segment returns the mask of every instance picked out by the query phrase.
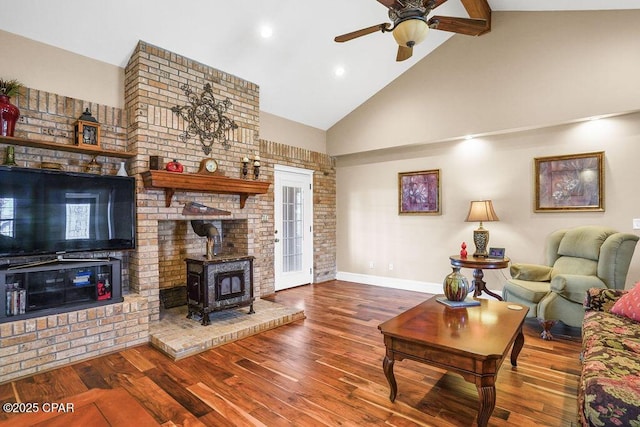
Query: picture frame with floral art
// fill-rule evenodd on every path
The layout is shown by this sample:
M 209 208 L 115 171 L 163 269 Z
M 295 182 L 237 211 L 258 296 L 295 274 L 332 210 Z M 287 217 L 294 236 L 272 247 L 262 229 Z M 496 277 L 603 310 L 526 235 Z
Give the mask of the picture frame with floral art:
M 398 173 L 399 211 L 399 215 L 441 215 L 441 181 L 439 169 L 405 172 Z
M 580 154 L 553 156 L 535 158 L 535 212 L 551 212 L 604 211 L 604 152 L 593 152 Z

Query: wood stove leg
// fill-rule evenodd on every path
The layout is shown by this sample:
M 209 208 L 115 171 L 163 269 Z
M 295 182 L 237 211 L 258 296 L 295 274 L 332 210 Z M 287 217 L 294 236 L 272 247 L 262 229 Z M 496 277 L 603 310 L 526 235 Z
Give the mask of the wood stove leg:
M 539 319 L 539 324 L 543 327 L 543 331 L 541 333 L 541 338 L 545 340 L 553 340 L 553 337 L 550 331 L 550 329 L 558 322 L 554 320 L 552 320 L 544 321 Z
M 253 314 L 255 313 L 253 303 L 250 306 L 248 315 L 249 314 Z
M 186 317 L 188 319 L 192 319 L 195 312 L 196 313 L 198 312 L 194 310 L 190 304 L 188 304 L 188 313 Z
M 209 325 L 210 323 L 209 315 L 209 311 L 204 309 L 201 311 L 202 319 L 202 325 L 205 326 Z

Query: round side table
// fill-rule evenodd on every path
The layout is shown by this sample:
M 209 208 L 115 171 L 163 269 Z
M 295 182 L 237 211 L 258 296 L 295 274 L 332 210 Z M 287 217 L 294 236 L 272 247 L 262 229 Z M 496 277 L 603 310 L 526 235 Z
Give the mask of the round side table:
M 481 295 L 483 291 L 487 294 L 501 301 L 503 301 L 501 297 L 487 289 L 486 284 L 483 279 L 484 276 L 483 269 L 502 269 L 507 268 L 510 262 L 510 259 L 506 257 L 502 258 L 486 258 L 470 256 L 466 258 L 462 258 L 458 255 L 452 255 L 450 258 L 451 265 L 456 267 L 465 268 L 470 268 L 474 269 L 473 273 L 474 297 L 477 297 Z

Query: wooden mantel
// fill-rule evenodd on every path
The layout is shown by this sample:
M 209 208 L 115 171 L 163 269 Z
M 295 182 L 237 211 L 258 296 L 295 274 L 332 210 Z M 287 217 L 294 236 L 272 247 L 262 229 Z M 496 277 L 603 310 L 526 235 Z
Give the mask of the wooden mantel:
M 150 170 L 142 173 L 143 182 L 146 188 L 153 188 L 164 189 L 165 193 L 166 208 L 170 206 L 172 198 L 176 190 L 223 194 L 238 194 L 240 197 L 240 209 L 244 208 L 246 200 L 252 195 L 268 193 L 270 182 L 230 178 L 219 174 L 180 173 L 157 170 Z

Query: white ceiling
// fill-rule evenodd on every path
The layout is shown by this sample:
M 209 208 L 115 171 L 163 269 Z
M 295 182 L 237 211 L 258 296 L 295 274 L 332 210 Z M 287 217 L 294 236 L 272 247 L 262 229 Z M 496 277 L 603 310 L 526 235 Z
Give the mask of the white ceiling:
M 115 0 L 103 1 L 71 0 L 0 0 L 0 29 L 105 62 L 124 67 L 138 41 L 142 40 L 258 84 L 260 88 L 260 107 L 263 111 L 324 130 L 330 127 L 450 37 L 451 33 L 431 31 L 426 41 L 415 47 L 413 58 L 398 64 L 395 60 L 397 46 L 391 34 L 376 33 L 341 44 L 332 40 L 337 35 L 389 21 L 386 8 L 375 0 L 210 0 Z M 562 10 L 640 9 L 640 0 L 488 0 L 493 11 L 539 11 Z M 467 17 L 466 13 L 459 0 L 450 0 L 435 10 L 438 15 Z M 266 40 L 259 35 L 262 24 L 273 27 L 273 36 Z M 334 71 L 339 65 L 345 69 L 343 77 L 335 77 Z

